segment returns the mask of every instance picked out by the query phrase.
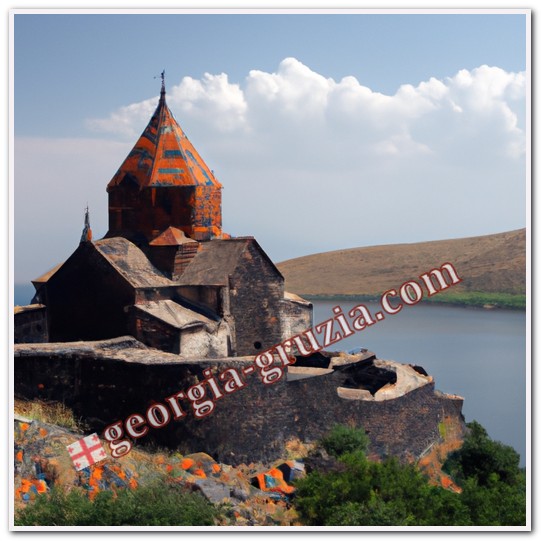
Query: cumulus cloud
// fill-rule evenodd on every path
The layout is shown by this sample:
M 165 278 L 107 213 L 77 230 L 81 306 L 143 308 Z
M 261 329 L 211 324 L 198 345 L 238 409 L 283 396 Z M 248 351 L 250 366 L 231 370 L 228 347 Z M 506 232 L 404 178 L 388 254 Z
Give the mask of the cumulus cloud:
M 185 122 L 204 125 L 206 133 L 209 127 L 217 134 L 225 132 L 250 133 L 261 131 L 263 135 L 276 125 L 283 132 L 301 132 L 314 138 L 322 136 L 313 130 L 342 129 L 335 135 L 357 135 L 378 145 L 413 131 L 418 123 L 434 118 L 452 117 L 459 126 L 466 116 L 469 123 L 484 127 L 478 121 L 489 116 L 491 122 L 501 123 L 501 129 L 507 133 L 509 145 L 524 135 L 517 127 L 517 112 L 514 108 L 515 102 L 525 100 L 525 78 L 523 73 L 509 73 L 497 67 L 482 66 L 471 71 L 463 70 L 443 81 L 433 78 L 416 86 L 403 84 L 393 96 L 386 96 L 361 85 L 355 77 L 349 76 L 337 82 L 318 74 L 294 58 L 285 58 L 274 74 L 252 69 L 246 78 L 243 87 L 229 82 L 226 74 L 212 75 L 207 73 L 200 81 L 187 77 L 168 91 L 168 104 Z M 88 126 L 95 130 L 126 135 L 132 137 L 141 131 L 157 102 L 156 97 L 118 109 L 105 119 L 88 119 Z M 426 141 L 419 140 L 421 152 L 436 134 L 431 133 Z M 440 130 L 446 132 L 447 123 Z
M 238 85 L 229 83 L 226 74 L 213 75 L 206 73 L 202 80 L 196 80 L 190 77 L 185 77 L 180 84 L 168 90 L 168 102 L 173 109 L 184 117 L 188 117 L 207 126 L 210 125 L 217 132 L 228 132 L 242 127 L 245 121 L 244 116 L 247 106 L 243 93 Z M 133 137 L 138 134 L 145 125 L 156 107 L 157 98 L 151 98 L 139 103 L 128 105 L 112 113 L 109 117 L 102 119 L 87 119 L 87 125 L 92 131 L 112 133 L 128 137 Z
M 339 248 L 393 242 L 405 242 L 483 234 L 525 226 L 525 98 L 527 81 L 524 73 L 510 73 L 497 67 L 482 66 L 437 79 L 400 86 L 393 96 L 375 92 L 351 76 L 336 81 L 317 73 L 294 58 L 285 58 L 274 73 L 252 70 L 241 84 L 232 84 L 226 74 L 206 74 L 199 80 L 187 77 L 166 90 L 168 105 L 196 147 L 224 185 L 224 228 L 233 235 L 254 234 L 275 260 Z M 120 143 L 108 153 L 113 168 L 78 190 L 98 190 L 105 203 L 104 187 L 126 155 L 123 150 L 133 144 L 146 125 L 158 102 L 156 97 L 123 107 L 102 118 L 87 119 L 87 125 L 96 135 L 95 143 L 87 143 L 88 159 L 78 155 L 79 167 L 93 168 L 93 145 L 100 149 L 99 137 L 115 138 Z M 59 153 L 66 146 L 58 141 Z

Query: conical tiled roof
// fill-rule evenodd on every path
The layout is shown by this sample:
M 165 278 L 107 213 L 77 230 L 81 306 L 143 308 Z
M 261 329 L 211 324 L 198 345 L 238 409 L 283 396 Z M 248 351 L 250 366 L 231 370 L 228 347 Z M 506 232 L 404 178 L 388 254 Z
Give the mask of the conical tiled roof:
M 166 103 L 164 85 L 162 89 L 158 106 L 146 128 L 132 150 L 107 186 L 108 191 L 120 183 L 128 175 L 135 180 L 141 189 L 148 187 L 183 186 L 213 186 L 221 189 L 221 185 L 207 166 L 174 118 Z

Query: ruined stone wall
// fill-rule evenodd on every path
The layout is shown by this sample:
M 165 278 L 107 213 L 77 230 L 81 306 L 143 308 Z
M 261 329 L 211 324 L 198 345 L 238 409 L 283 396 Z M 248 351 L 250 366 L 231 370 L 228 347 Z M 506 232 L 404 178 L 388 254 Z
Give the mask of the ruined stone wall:
M 180 353 L 180 330 L 175 328 L 143 311 L 134 306 L 130 311 L 130 317 L 133 327 L 132 335 L 140 341 L 149 346 L 164 351 L 176 354 Z
M 344 383 L 345 374 L 337 369 L 331 374 L 292 381 L 281 380 L 271 385 L 264 385 L 256 373 L 246 377 L 247 382 L 244 388 L 217 401 L 215 411 L 202 419 L 196 419 L 188 401 L 182 401 L 187 416 L 161 429 L 153 429 L 136 445 L 143 445 L 152 440 L 185 453 L 199 451 L 207 452 L 218 460 L 234 464 L 255 461 L 269 461 L 285 456 L 287 442 L 297 438 L 305 442 L 317 440 L 336 423 L 363 426 L 371 440 L 371 452 L 380 456 L 393 455 L 405 460 L 417 457 L 432 443 L 440 438 L 438 426 L 445 416 L 464 421 L 461 415 L 462 399 L 434 392 L 434 383 L 429 383 L 399 398 L 381 402 L 342 399 L 336 389 Z M 167 362 L 157 362 L 150 350 L 140 350 L 137 359 L 127 354 L 126 360 L 104 358 L 91 349 L 85 353 L 80 347 L 76 355 L 73 350 L 40 352 L 26 344 L 23 349 L 16 345 L 15 374 L 15 396 L 63 401 L 90 423 L 91 429 L 101 431 L 106 425 L 138 412 L 144 415 L 147 407 L 204 379 L 203 370 L 208 367 L 221 371 L 228 367 L 241 368 L 253 360 L 222 360 L 194 362 L 177 362 L 172 355 L 160 354 Z
M 48 337 L 47 314 L 45 305 L 31 305 L 22 307 L 15 307 L 14 322 L 14 343 L 31 343 L 48 342 Z
M 285 299 L 283 299 L 281 306 L 280 317 L 282 321 L 282 340 L 285 340 L 293 336 L 301 333 L 308 329 L 312 328 L 313 324 L 313 310 L 312 305 L 307 303 L 305 304 Z
M 183 357 L 188 359 L 215 358 L 226 357 L 230 352 L 230 330 L 227 322 L 223 321 L 215 325 L 214 331 L 205 326 L 183 329 L 181 333 L 181 342 L 180 353 Z

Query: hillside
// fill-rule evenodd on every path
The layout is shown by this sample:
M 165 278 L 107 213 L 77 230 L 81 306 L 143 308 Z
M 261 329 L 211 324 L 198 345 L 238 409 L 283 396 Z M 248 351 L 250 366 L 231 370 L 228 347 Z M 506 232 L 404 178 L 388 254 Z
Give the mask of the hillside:
M 76 471 L 67 449 L 89 432 L 83 421 L 76 419 L 72 410 L 60 403 L 15 399 L 14 406 L 14 503 L 17 526 L 123 526 L 127 525 L 174 526 L 303 526 L 295 506 L 296 483 L 305 476 L 305 461 L 312 466 L 329 468 L 334 463 L 329 455 L 320 451 L 311 453 L 317 446 L 316 442 L 305 444 L 297 440 L 287 450 L 288 457 L 270 464 L 253 463 L 234 466 L 217 462 L 209 455 L 199 452 L 184 455 L 152 445 L 136 445 L 130 453 L 119 458 L 112 458 L 106 440 L 99 441 L 107 457 Z M 440 437 L 419 460 L 419 468 L 432 484 L 460 493 L 460 489 L 441 468 L 448 454 L 460 448 L 464 438 L 464 425 L 460 418 L 445 416 L 440 424 Z M 336 444 L 345 441 L 337 437 Z
M 498 305 L 498 298 L 525 298 L 526 240 L 525 229 L 513 231 L 483 236 L 408 244 L 384 245 L 341 250 L 311 255 L 285 261 L 277 265 L 285 277 L 287 290 L 310 297 L 376 296 L 446 262 L 452 262 L 463 282 L 448 293 L 441 294 L 441 300 L 460 294 L 467 297 L 482 293 L 480 305 L 492 300 Z
M 235 467 L 217 462 L 209 455 L 199 452 L 185 455 L 154 446 L 136 447 L 128 454 L 119 458 L 112 458 L 106 440 L 100 441 L 108 457 L 77 471 L 66 448 L 84 436 L 84 423 L 74 417 L 73 412 L 61 403 L 34 401 L 15 399 L 14 438 L 15 457 L 14 496 L 15 511 L 19 512 L 54 489 L 62 494 L 74 491 L 93 501 L 102 493 L 119 495 L 123 491 L 133 492 L 142 489 L 155 489 L 153 497 L 161 499 L 150 503 L 145 512 L 138 510 L 137 525 L 146 520 L 149 525 L 166 525 L 170 523 L 153 521 L 163 510 L 157 508 L 160 504 L 171 507 L 175 488 L 186 494 L 197 494 L 203 497 L 186 502 L 188 507 L 196 505 L 204 511 L 206 501 L 216 506 L 214 525 L 233 526 L 259 525 L 270 526 L 289 526 L 298 524 L 297 514 L 284 494 L 283 487 L 289 487 L 282 476 L 271 489 L 267 487 L 256 487 L 252 481 L 256 475 L 263 473 L 276 477 L 276 471 L 269 472 L 270 466 L 278 468 L 285 463 L 293 466 L 299 476 L 304 475 L 302 463 L 285 459 L 270 465 L 255 463 Z M 71 515 L 67 514 L 63 525 L 117 524 L 113 522 L 74 522 L 79 519 L 73 507 Z M 182 521 L 189 509 L 177 509 L 175 525 L 205 525 L 205 522 L 186 523 Z M 291 448 L 291 453 L 307 453 L 306 448 L 300 444 Z M 110 504 L 102 500 L 102 512 L 109 512 Z M 32 525 L 52 525 L 57 523 L 32 522 Z M 426 470 L 429 476 L 434 472 Z M 114 514 L 109 519 L 116 520 Z M 127 510 L 119 509 L 121 514 Z

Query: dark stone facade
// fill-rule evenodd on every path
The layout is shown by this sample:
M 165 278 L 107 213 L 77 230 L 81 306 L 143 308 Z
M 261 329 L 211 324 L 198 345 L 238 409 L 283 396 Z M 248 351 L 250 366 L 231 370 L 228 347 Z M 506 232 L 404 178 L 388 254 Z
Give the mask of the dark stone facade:
M 238 355 L 254 355 L 278 344 L 282 341 L 282 326 L 280 318 L 282 304 L 284 296 L 284 279 L 267 257 L 262 257 L 261 251 L 255 243 L 249 243 L 240 260 L 229 280 L 229 294 L 230 312 L 234 319 L 236 331 L 236 347 Z
M 139 337 L 140 340 L 151 347 L 175 354 L 180 354 L 181 331 L 174 327 L 165 323 L 159 319 L 150 316 L 139 310 L 134 306 L 130 311 L 133 318 L 133 323 L 135 330 L 134 335 Z
M 130 332 L 127 326 L 127 319 L 124 307 L 133 303 L 135 296 L 134 290 L 97 251 L 92 243 L 81 243 L 78 248 L 72 255 L 39 290 L 36 296 L 40 302 L 47 306 L 50 341 L 90 340 L 104 339 L 126 334 Z

